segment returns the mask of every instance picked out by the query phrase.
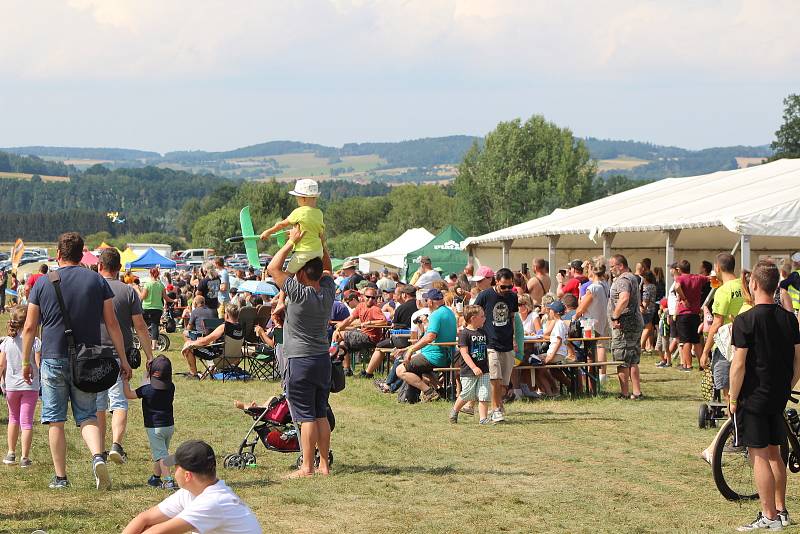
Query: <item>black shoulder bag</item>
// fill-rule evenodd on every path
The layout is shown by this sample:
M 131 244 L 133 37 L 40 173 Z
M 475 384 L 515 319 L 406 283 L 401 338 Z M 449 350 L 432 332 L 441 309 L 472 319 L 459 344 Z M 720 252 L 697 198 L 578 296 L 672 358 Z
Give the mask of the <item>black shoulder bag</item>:
M 60 277 L 57 271 L 49 271 L 48 276 L 54 287 L 65 328 L 65 334 L 67 345 L 67 354 L 71 363 L 72 383 L 83 392 L 95 393 L 107 390 L 114 385 L 120 372 L 120 368 L 111 346 L 89 346 L 75 343 L 71 321 L 64 302 L 60 286 Z

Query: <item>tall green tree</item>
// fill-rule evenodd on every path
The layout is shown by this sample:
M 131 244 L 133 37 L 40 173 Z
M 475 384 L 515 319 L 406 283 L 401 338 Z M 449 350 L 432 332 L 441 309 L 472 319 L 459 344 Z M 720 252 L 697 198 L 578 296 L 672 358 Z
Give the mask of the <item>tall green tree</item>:
M 561 128 L 536 114 L 523 124 L 520 119 L 500 123 L 486 138 L 482 147 L 475 143 L 465 156 L 455 181 L 456 200 L 455 219 L 459 227 L 471 235 L 483 233 L 544 215 L 559 207 L 569 207 L 591 200 L 596 166 L 582 140 L 576 139 L 568 128 Z
M 791 94 L 783 100 L 784 106 L 783 123 L 775 133 L 776 140 L 770 143 L 775 155 L 770 159 L 792 158 L 796 158 L 800 157 L 800 94 Z

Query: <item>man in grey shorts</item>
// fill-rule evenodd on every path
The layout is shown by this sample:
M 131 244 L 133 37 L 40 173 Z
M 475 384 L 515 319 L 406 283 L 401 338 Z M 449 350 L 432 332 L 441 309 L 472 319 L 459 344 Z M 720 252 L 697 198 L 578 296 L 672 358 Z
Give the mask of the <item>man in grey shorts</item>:
M 641 353 L 640 340 L 644 325 L 640 309 L 639 283 L 635 276 L 630 272 L 626 258 L 622 255 L 616 255 L 609 259 L 609 269 L 614 278 L 611 288 L 608 306 L 608 316 L 612 329 L 611 349 L 614 360 L 618 362 L 618 376 L 620 383 L 620 398 L 627 398 L 638 400 L 642 398 L 640 383 L 639 365 Z
M 330 469 L 328 458 L 331 431 L 327 416 L 328 399 L 331 385 L 331 366 L 327 329 L 336 292 L 336 286 L 332 278 L 322 272 L 331 270 L 331 262 L 326 243 L 322 234 L 323 258 L 312 258 L 293 276 L 282 268 L 295 243 L 299 241 L 303 234 L 299 227 L 294 227 L 290 232 L 288 241 L 275 255 L 267 267 L 269 274 L 286 295 L 286 310 L 284 324 L 284 354 L 287 359 L 285 386 L 293 421 L 302 423 L 300 435 L 303 462 L 296 472 L 289 474 L 290 478 L 311 476 L 315 473 L 327 475 Z M 314 470 L 315 450 L 319 451 L 319 466 Z

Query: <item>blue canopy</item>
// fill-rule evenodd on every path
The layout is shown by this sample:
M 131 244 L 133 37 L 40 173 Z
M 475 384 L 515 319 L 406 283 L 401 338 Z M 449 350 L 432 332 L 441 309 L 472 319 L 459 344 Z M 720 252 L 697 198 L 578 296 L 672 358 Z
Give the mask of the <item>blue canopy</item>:
M 143 269 L 155 267 L 168 268 L 176 268 L 176 262 L 161 255 L 151 247 L 145 253 L 135 260 L 126 264 L 124 268 L 137 269 Z

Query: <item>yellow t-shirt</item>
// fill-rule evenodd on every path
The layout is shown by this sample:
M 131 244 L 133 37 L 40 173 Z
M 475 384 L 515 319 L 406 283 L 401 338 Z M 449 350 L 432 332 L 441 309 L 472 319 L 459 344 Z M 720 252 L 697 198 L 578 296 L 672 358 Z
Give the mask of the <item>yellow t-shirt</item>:
M 740 310 L 744 303 L 742 289 L 742 282 L 740 278 L 736 278 L 726 282 L 716 289 L 711 310 L 713 314 L 723 316 L 724 320 L 723 324 L 731 323 L 731 318 L 739 314 Z
M 301 206 L 292 211 L 288 218 L 289 222 L 295 225 L 299 224 L 301 228 L 305 233 L 301 240 L 294 247 L 294 251 L 301 252 L 313 252 L 322 250 L 322 244 L 320 235 L 324 230 L 323 214 L 321 210 L 315 207 L 305 206 Z

